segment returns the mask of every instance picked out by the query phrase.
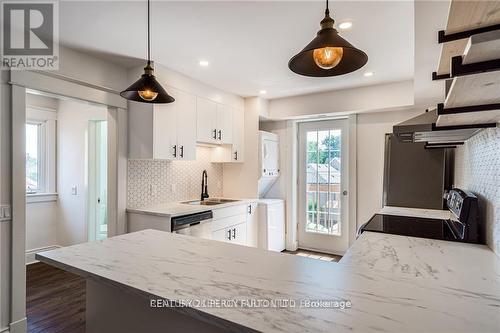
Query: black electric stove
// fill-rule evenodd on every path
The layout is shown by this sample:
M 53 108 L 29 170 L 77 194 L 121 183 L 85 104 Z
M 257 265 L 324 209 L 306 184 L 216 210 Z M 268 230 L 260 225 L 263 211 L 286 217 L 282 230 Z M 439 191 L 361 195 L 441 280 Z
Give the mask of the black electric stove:
M 477 203 L 477 199 L 472 193 L 453 188 L 447 195 L 447 207 L 451 213 L 452 219 L 438 219 L 382 214 L 376 214 L 366 223 L 359 228 L 358 235 L 365 231 L 377 232 L 433 239 L 474 243 L 484 243 L 484 237 L 482 237 L 482 228 L 479 222 Z

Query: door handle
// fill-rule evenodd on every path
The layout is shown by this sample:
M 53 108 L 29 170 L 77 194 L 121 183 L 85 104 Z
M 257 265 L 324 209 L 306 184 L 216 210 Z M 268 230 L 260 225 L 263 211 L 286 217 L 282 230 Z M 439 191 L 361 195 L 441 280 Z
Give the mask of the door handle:
M 180 147 L 180 157 L 183 158 L 184 156 L 184 148 L 182 144 Z
M 235 153 L 235 158 L 233 159 L 238 160 L 238 153 L 236 150 L 235 152 L 234 155 Z
M 217 139 L 217 130 L 215 129 L 213 129 L 213 139 Z
M 347 196 L 348 192 L 349 191 L 345 190 L 341 193 L 345 196 Z
M 173 157 L 177 157 L 177 145 L 174 145 L 173 148 L 174 150 Z
M 99 197 L 97 200 L 98 203 L 101 203 L 101 199 Z
M 228 240 L 231 240 L 231 231 L 229 228 L 228 233 Z
M 222 130 L 219 130 L 218 133 L 218 139 L 221 140 L 222 140 Z

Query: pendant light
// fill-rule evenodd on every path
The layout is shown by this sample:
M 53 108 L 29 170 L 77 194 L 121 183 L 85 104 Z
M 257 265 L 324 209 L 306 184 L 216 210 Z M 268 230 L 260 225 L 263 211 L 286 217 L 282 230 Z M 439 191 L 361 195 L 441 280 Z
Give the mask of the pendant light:
M 151 54 L 150 47 L 150 0 L 148 0 L 148 31 L 147 35 L 148 41 L 147 48 L 148 46 L 148 58 L 146 67 L 144 69 L 144 74 L 142 74 L 140 79 L 135 82 L 125 90 L 120 93 L 120 95 L 128 100 L 147 103 L 171 103 L 175 101 L 173 97 L 169 95 L 156 79 L 154 75 L 154 70 L 151 65 L 150 54 Z
M 365 65 L 368 59 L 367 55 L 362 51 L 358 49 L 340 36 L 334 26 L 334 21 L 329 14 L 328 0 L 326 0 L 325 18 L 321 22 L 321 28 L 318 32 L 316 37 L 300 52 L 290 59 L 288 66 L 294 72 L 301 75 L 315 77 L 324 77 L 340 75 L 355 71 Z

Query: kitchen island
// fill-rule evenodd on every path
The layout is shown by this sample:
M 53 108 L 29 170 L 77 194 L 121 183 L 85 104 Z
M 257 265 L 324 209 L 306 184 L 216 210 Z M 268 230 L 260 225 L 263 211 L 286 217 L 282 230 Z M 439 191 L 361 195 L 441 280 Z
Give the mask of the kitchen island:
M 85 277 L 87 281 L 87 332 L 111 332 L 183 331 L 214 332 L 222 331 L 303 332 L 367 332 L 374 331 L 397 332 L 417 331 L 426 332 L 498 332 L 500 328 L 500 282 L 498 277 L 485 279 L 473 274 L 457 274 L 451 279 L 416 278 L 410 274 L 395 274 L 389 271 L 344 265 L 215 241 L 151 230 L 145 230 L 111 238 L 106 240 L 82 244 L 37 254 L 38 260 Z M 174 302 L 178 307 L 163 307 Z

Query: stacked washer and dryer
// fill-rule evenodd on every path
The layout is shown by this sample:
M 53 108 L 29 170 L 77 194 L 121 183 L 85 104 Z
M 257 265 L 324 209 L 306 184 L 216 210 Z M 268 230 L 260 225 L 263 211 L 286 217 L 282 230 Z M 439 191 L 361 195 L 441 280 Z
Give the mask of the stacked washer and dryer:
M 263 131 L 259 131 L 259 179 L 258 183 L 259 199 L 258 205 L 259 237 L 259 248 L 280 252 L 285 249 L 285 201 L 281 199 L 266 198 L 265 196 L 276 182 L 280 176 L 279 161 L 279 136 L 273 133 Z

